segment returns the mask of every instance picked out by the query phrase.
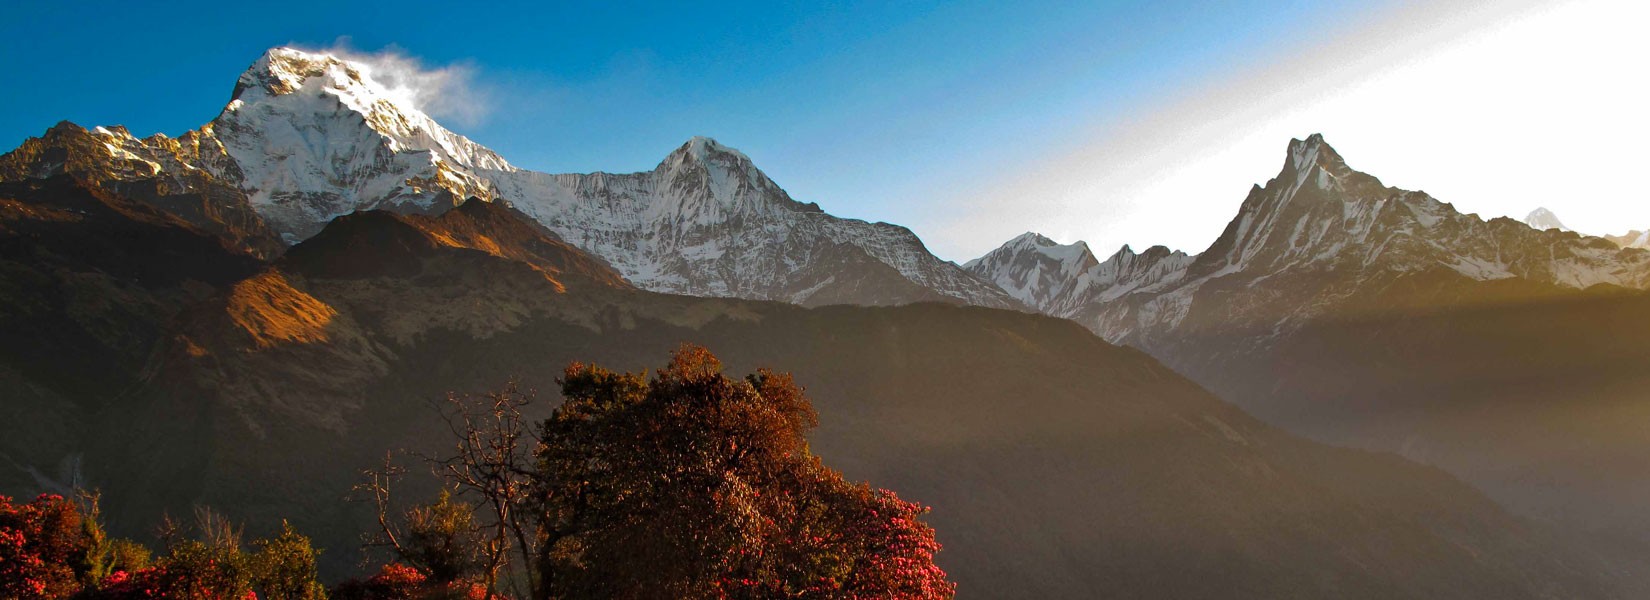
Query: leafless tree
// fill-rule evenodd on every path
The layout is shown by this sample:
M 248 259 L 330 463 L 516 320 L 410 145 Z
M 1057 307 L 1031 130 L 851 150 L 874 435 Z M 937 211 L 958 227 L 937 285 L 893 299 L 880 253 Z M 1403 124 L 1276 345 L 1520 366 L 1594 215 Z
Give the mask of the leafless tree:
M 391 505 L 392 487 L 405 473 L 405 469 L 394 462 L 393 453 L 387 452 L 379 466 L 362 470 L 362 481 L 352 488 L 352 498 L 373 503 L 379 528 L 379 532 L 363 534 L 363 548 L 390 548 L 397 556 L 404 557 L 410 556 L 401 541 L 403 536 L 398 521 L 393 515 Z
M 443 415 L 455 442 L 453 455 L 427 458 L 440 476 L 458 489 L 461 495 L 478 498 L 480 511 L 486 515 L 481 524 L 485 537 L 482 550 L 484 583 L 495 592 L 501 574 L 509 570 L 513 554 L 520 558 L 520 575 L 530 589 L 537 591 L 535 571 L 529 565 L 536 552 L 536 521 L 533 517 L 532 496 L 536 474 L 532 467 L 531 454 L 538 441 L 524 412 L 535 396 L 513 380 L 499 390 L 477 395 L 448 394 Z M 512 578 L 512 585 L 521 582 Z
M 524 411 L 535 397 L 512 380 L 500 390 L 479 394 L 450 394 L 434 405 L 449 430 L 453 444 L 450 453 L 439 455 L 417 455 L 431 466 L 434 475 L 453 492 L 454 499 L 472 507 L 477 518 L 474 524 L 480 575 L 489 592 L 497 592 L 502 583 L 514 587 L 517 596 L 530 597 L 519 588 L 524 585 L 538 597 L 537 571 L 530 566 L 537 549 L 537 525 L 532 497 L 536 476 L 530 455 L 539 442 Z M 406 472 L 388 453 L 381 465 L 362 471 L 362 481 L 354 487 L 354 497 L 373 506 L 380 531 L 363 537 L 365 548 L 387 548 L 409 563 L 425 567 L 415 534 L 407 529 L 410 520 L 416 520 L 418 508 L 403 512 L 393 506 L 393 489 Z

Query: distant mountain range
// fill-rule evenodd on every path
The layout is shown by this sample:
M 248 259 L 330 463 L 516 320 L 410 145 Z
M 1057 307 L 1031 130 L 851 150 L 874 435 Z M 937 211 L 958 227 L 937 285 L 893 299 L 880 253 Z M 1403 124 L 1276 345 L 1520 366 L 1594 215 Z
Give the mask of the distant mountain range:
M 1621 235 L 1611 235 L 1607 234 L 1600 236 L 1624 248 L 1631 248 L 1650 249 L 1650 232 L 1642 230 L 1631 230 Z M 1539 229 L 1556 229 L 1570 231 L 1549 208 L 1538 208 L 1527 216 L 1524 221 L 1532 227 Z
M 1075 320 L 1112 342 L 1138 347 L 1264 420 L 1318 440 L 1396 452 L 1446 468 L 1520 512 L 1620 542 L 1637 565 L 1650 561 L 1650 521 L 1636 499 L 1650 497 L 1650 405 L 1642 401 L 1650 376 L 1650 251 L 1567 231 L 1548 210 L 1531 214 L 1534 227 L 1504 217 L 1485 221 L 1426 195 L 1384 186 L 1375 177 L 1353 170 L 1319 135 L 1291 142 L 1281 173 L 1251 192 L 1221 236 L 1205 251 L 1193 256 L 1157 246 L 1137 255 L 1127 247 L 1101 262 L 1081 242 L 1063 246 L 1035 234 L 1023 235 L 964 266 L 1042 312 Z
M 1320 135 L 1291 142 L 1282 171 L 1264 187 L 1255 186 L 1219 239 L 1196 257 L 1157 246 L 1138 255 L 1126 246 L 1102 263 L 1081 242 L 1065 247 L 1034 234 L 1021 235 L 964 267 L 999 286 L 1043 313 L 1073 318 L 1113 340 L 1179 326 L 1190 298 L 1211 281 L 1230 281 L 1233 276 L 1261 281 L 1311 272 L 1343 272 L 1353 276 L 1447 270 L 1476 281 L 1516 278 L 1577 289 L 1602 284 L 1641 289 L 1650 284 L 1650 252 L 1624 251 L 1602 238 L 1580 236 L 1561 229 L 1543 232 L 1507 218 L 1483 220 L 1424 194 L 1386 187 L 1372 176 L 1351 169 Z M 1309 314 L 1264 316 L 1280 324 Z M 1556 217 L 1538 212 L 1532 217 L 1556 223 Z
M 9 172 L 37 177 L 68 171 L 112 183 L 157 177 L 175 192 L 213 195 L 221 214 L 198 215 L 194 222 L 209 228 L 247 230 L 248 243 L 269 250 L 272 237 L 286 245 L 303 240 L 339 216 L 359 210 L 384 209 L 408 213 L 437 213 L 468 197 L 506 201 L 565 240 L 611 263 L 629 282 L 648 290 L 704 296 L 778 300 L 807 305 L 840 304 L 888 305 L 930 300 L 1009 308 L 1020 306 L 999 289 L 930 254 L 916 236 L 901 226 L 838 218 L 792 199 L 741 153 L 707 138 L 692 138 L 649 172 L 619 175 L 605 173 L 554 175 L 517 169 L 491 150 L 447 130 L 415 108 L 398 101 L 367 74 L 368 68 L 332 56 L 281 48 L 266 53 L 238 78 L 230 103 L 214 121 L 174 139 L 159 134 L 140 140 L 121 127 L 83 129 L 64 123 L 13 154 Z
M 175 139 L 62 123 L 0 158 L 0 418 L 0 494 L 97 485 L 116 530 L 136 535 L 161 514 L 208 503 L 258 528 L 287 518 L 322 542 L 328 574 L 348 570 L 366 509 L 339 502 L 358 472 L 392 449 L 440 451 L 443 430 L 425 403 L 450 391 L 481 391 L 513 377 L 540 391 L 573 359 L 632 369 L 655 365 L 681 341 L 707 345 L 737 371 L 761 365 L 796 371 L 822 415 L 813 450 L 848 474 L 934 507 L 943 564 L 965 597 L 1386 598 L 1634 598 L 1648 592 L 1642 499 L 1650 496 L 1643 390 L 1650 385 L 1650 253 L 1595 238 L 1462 214 L 1425 194 L 1389 188 L 1350 167 L 1318 136 L 1292 142 L 1280 176 L 1253 189 L 1220 239 L 1197 256 L 1158 247 L 1106 257 L 1029 233 L 962 267 L 933 257 L 908 229 L 835 217 L 792 199 L 742 154 L 706 138 L 691 139 L 648 173 L 551 175 L 522 170 L 387 95 L 363 67 L 328 55 L 277 48 L 254 62 L 215 121 Z M 1394 451 L 1465 479 L 1385 453 L 1334 447 L 1319 442 Z
M 1523 220 L 1526 224 L 1538 230 L 1555 229 L 1562 231 L 1571 231 L 1552 211 L 1544 207 L 1538 207 L 1526 216 Z

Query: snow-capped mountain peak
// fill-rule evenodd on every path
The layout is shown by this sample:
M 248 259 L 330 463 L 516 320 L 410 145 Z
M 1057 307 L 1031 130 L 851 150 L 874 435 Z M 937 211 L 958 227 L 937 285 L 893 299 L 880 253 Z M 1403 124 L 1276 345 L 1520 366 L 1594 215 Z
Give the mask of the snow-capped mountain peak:
M 694 164 L 708 164 L 714 161 L 725 164 L 740 165 L 752 164 L 750 158 L 740 151 L 720 143 L 712 138 L 704 136 L 694 136 L 673 152 L 662 162 L 660 166 Z
M 1327 142 L 1323 138 L 1323 134 L 1313 134 L 1302 140 L 1289 140 L 1289 166 L 1294 166 L 1295 170 L 1301 170 L 1313 165 L 1323 166 L 1337 170 L 1341 168 L 1346 168 L 1346 160 Z
M 399 83 L 369 61 L 352 60 L 332 54 L 277 47 L 260 56 L 238 79 L 231 102 L 203 131 L 215 136 L 238 166 L 238 173 L 218 174 L 239 183 L 252 203 L 290 242 L 309 236 L 332 218 L 363 208 L 394 208 L 427 212 L 446 190 L 458 197 L 493 197 L 489 186 L 475 171 L 515 171 L 514 167 L 494 152 L 441 126 L 416 106 L 417 91 Z
M 1183 253 L 1171 253 L 1166 248 L 1155 247 L 1145 255 L 1137 255 L 1126 245 L 1109 259 L 1101 262 L 1084 241 L 1063 245 L 1033 231 L 1017 237 L 983 256 L 965 263 L 964 268 L 978 276 L 994 283 L 1028 306 L 1054 316 L 1069 316 L 1073 310 L 1124 288 L 1131 289 L 1143 284 L 1145 278 L 1160 278 L 1172 272 L 1182 272 L 1189 261 Z M 1137 256 L 1146 256 L 1144 261 L 1137 260 Z
M 1076 319 L 1111 341 L 1128 341 L 1177 328 L 1196 305 L 1206 307 L 1214 325 L 1245 318 L 1269 328 L 1280 328 L 1347 298 L 1355 297 L 1360 284 L 1420 273 L 1454 273 L 1472 280 L 1522 278 L 1539 283 L 1577 288 L 1606 284 L 1637 288 L 1650 287 L 1650 253 L 1618 249 L 1633 240 L 1609 241 L 1561 231 L 1535 229 L 1509 219 L 1484 220 L 1425 194 L 1388 187 L 1372 176 L 1354 170 L 1318 135 L 1290 142 L 1282 170 L 1264 185 L 1254 187 L 1220 237 L 1200 255 L 1190 256 L 1159 247 L 1137 254 L 1126 246 L 1094 268 L 1068 279 L 1047 277 L 1052 270 L 1034 260 L 1006 260 L 1031 239 L 1023 235 L 967 267 L 1044 313 Z M 1298 295 L 1326 294 L 1291 306 L 1269 292 L 1299 288 Z M 1252 304 L 1244 306 L 1221 299 L 1239 289 Z M 1334 288 L 1317 288 L 1327 281 L 1335 282 Z
M 1104 261 L 1098 260 L 1084 241 L 1061 245 L 1042 235 L 1028 232 L 1011 240 L 1000 247 L 964 265 L 965 269 L 994 283 L 1025 304 L 1041 312 L 1056 316 L 1071 317 L 1088 305 L 1109 300 L 1130 292 L 1178 280 L 1183 276 L 1192 259 L 1189 255 L 1157 245 L 1138 255 L 1126 244 Z
M 985 263 L 1001 264 L 1006 261 L 1010 262 L 1025 257 L 1045 263 L 1059 264 L 1059 270 L 1071 274 L 1092 266 L 1098 262 L 1085 242 L 1080 241 L 1072 244 L 1060 244 L 1049 238 L 1034 232 L 1027 232 L 1010 240 L 997 249 L 992 251 L 981 257 L 969 261 L 962 266 L 966 269 L 990 269 Z
M 295 92 L 311 79 L 326 77 L 330 74 L 337 74 L 335 78 L 351 80 L 356 85 L 364 88 L 372 84 L 363 81 L 363 66 L 350 63 L 329 54 L 306 52 L 290 48 L 281 47 L 270 49 L 250 66 L 238 79 L 231 99 L 246 102 L 254 102 L 266 97 L 283 95 Z M 340 81 L 333 85 L 340 88 L 349 86 Z
M 1526 224 L 1533 228 L 1540 230 L 1555 229 L 1562 231 L 1570 231 L 1552 211 L 1544 207 L 1538 207 L 1526 216 L 1523 220 Z
M 395 83 L 370 62 L 348 60 L 329 53 L 310 52 L 284 47 L 269 50 L 249 67 L 238 79 L 231 101 L 220 120 L 245 112 L 261 112 L 263 117 L 307 117 L 315 114 L 334 115 L 340 106 L 361 117 L 369 127 L 388 138 L 397 151 L 429 150 L 441 158 L 467 167 L 506 170 L 513 169 L 502 157 L 468 139 L 447 130 L 417 107 L 417 90 Z
M 1047 249 L 1045 248 L 1060 248 L 1064 247 L 1053 240 L 1047 237 L 1037 233 L 1028 231 L 1010 240 L 1007 245 L 1018 247 Z
M 1013 297 L 953 264 L 934 257 L 908 228 L 839 218 L 791 198 L 743 153 L 707 137 L 692 137 L 650 171 L 635 173 L 548 174 L 518 169 L 490 150 L 441 126 L 420 108 L 418 90 L 407 89 L 402 64 L 279 47 L 263 54 L 238 78 L 231 101 L 214 121 L 175 140 L 159 136 L 139 140 L 118 126 L 80 132 L 88 141 L 67 149 L 126 179 L 170 177 L 181 186 L 197 185 L 179 174 L 203 173 L 216 185 L 237 189 L 243 206 L 269 235 L 290 244 L 305 239 L 339 216 L 371 208 L 414 213 L 439 213 L 465 199 L 504 200 L 569 243 L 603 259 L 639 288 L 702 296 L 729 296 L 810 304 L 899 304 L 917 301 L 944 301 L 1019 309 Z M 41 161 L 53 155 L 32 150 L 19 174 L 63 170 Z
M 667 155 L 652 172 L 659 186 L 672 192 L 658 198 L 675 202 L 675 206 L 658 208 L 698 213 L 709 211 L 719 214 L 748 213 L 767 213 L 792 210 L 796 203 L 775 183 L 759 170 L 746 154 L 708 137 L 695 136 Z

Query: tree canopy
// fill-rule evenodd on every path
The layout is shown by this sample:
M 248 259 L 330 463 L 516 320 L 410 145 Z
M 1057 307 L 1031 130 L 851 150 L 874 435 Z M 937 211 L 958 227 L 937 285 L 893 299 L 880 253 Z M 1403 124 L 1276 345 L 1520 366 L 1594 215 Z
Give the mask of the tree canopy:
M 955 589 L 932 559 L 938 548 L 931 529 L 918 518 L 927 510 L 888 491 L 848 482 L 810 452 L 804 434 L 818 423 L 812 404 L 789 374 L 763 369 L 740 379 L 724 376 L 720 362 L 704 348 L 685 346 L 657 374 L 616 373 L 594 365 L 572 364 L 561 379 L 564 402 L 545 423 L 537 455 L 544 517 L 538 569 L 548 597 L 563 598 L 950 598 Z

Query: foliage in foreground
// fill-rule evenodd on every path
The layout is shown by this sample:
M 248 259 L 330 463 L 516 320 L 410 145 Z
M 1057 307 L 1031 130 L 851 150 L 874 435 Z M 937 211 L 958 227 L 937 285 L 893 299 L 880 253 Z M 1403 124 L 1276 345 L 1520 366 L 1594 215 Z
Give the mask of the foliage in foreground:
M 240 531 L 212 511 L 199 511 L 194 536 L 186 536 L 180 527 L 169 521 L 162 528 L 165 553 L 155 558 L 147 547 L 129 540 L 108 539 L 98 521 L 97 496 L 88 494 L 79 503 L 48 493 L 22 505 L 0 495 L 0 598 L 24 600 L 51 600 L 69 598 L 84 600 L 216 600 L 220 599 L 315 600 L 326 598 L 325 589 L 316 581 L 316 552 L 309 539 L 283 523 L 281 533 L 272 538 L 255 540 L 249 548 L 242 544 Z
M 720 362 L 703 348 L 685 347 L 653 378 L 577 364 L 568 367 L 561 382 L 565 402 L 546 423 L 537 456 L 544 503 L 539 568 L 548 597 L 573 598 L 665 596 L 683 598 L 949 598 L 955 590 L 932 560 L 938 548 L 931 529 L 917 519 L 926 509 L 886 491 L 849 483 L 809 452 L 804 434 L 818 422 L 810 402 L 789 375 L 763 369 L 740 380 L 723 375 Z
M 865 484 L 852 484 L 811 454 L 804 436 L 818 421 L 809 399 L 788 374 L 764 370 L 738 379 L 724 376 L 720 362 L 703 348 L 685 346 L 653 377 L 574 363 L 560 379 L 565 402 L 547 420 L 533 427 L 521 415 L 533 397 L 512 386 L 480 396 L 450 396 L 446 417 L 456 439 L 453 455 L 428 461 L 449 487 L 433 502 L 392 511 L 391 486 L 402 472 L 389 461 L 356 489 L 376 504 L 381 532 L 371 545 L 390 548 L 396 559 L 368 578 L 346 581 L 331 592 L 338 600 L 499 600 L 510 596 L 535 599 L 636 598 L 854 598 L 947 599 L 955 588 L 932 560 L 938 549 L 933 530 L 919 519 L 927 509 Z M 211 511 L 199 511 L 190 534 L 169 520 L 161 527 L 162 554 L 128 540 L 107 539 L 99 521 L 95 494 L 76 501 L 45 494 L 23 505 L 0 495 L 0 598 L 24 600 L 320 600 L 329 594 L 316 580 L 316 555 L 309 539 L 284 523 L 278 536 L 242 544 L 242 531 Z

